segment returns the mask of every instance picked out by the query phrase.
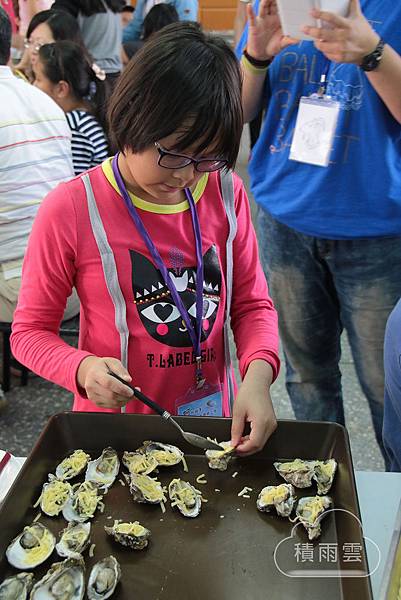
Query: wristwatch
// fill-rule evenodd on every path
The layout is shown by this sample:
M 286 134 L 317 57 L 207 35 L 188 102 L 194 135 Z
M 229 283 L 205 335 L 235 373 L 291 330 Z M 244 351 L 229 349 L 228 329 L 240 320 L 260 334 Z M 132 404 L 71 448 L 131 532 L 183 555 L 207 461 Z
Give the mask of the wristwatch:
M 362 61 L 360 65 L 361 69 L 367 72 L 375 70 L 379 65 L 382 58 L 385 42 L 381 38 L 375 49 L 369 54 L 363 57 Z

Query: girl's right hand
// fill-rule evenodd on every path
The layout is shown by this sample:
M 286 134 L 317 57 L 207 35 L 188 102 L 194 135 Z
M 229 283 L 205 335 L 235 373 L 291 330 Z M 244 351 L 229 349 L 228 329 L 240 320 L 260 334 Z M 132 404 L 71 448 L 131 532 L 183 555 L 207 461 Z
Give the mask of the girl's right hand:
M 297 40 L 283 36 L 275 0 L 261 0 L 259 6 L 258 14 L 255 16 L 251 3 L 247 4 L 247 14 L 249 25 L 247 44 L 247 52 L 254 58 L 260 60 L 272 59 L 277 54 L 285 47 L 289 45 L 297 42 Z
M 101 408 L 119 409 L 132 399 L 133 393 L 129 388 L 110 375 L 108 371 L 112 371 L 131 384 L 132 379 L 128 372 L 118 359 L 110 357 L 103 357 L 89 356 L 84 359 L 79 366 L 77 373 L 77 380 L 78 386 L 85 390 L 88 399 Z

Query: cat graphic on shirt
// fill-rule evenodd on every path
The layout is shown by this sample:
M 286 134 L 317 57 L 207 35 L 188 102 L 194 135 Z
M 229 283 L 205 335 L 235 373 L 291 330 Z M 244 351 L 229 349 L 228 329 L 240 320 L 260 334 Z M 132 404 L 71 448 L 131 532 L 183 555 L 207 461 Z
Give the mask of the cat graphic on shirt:
M 191 339 L 180 313 L 173 300 L 160 272 L 149 259 L 140 253 L 130 250 L 132 273 L 133 295 L 140 319 L 146 330 L 153 339 L 172 347 L 192 347 Z M 220 300 L 222 278 L 217 253 L 215 246 L 211 246 L 203 256 L 204 266 L 202 332 L 201 341 L 206 340 L 212 331 L 216 318 Z M 196 266 L 183 266 L 183 257 L 179 249 L 173 248 L 169 254 L 169 260 L 166 264 L 171 278 L 190 317 L 194 326 L 196 322 Z

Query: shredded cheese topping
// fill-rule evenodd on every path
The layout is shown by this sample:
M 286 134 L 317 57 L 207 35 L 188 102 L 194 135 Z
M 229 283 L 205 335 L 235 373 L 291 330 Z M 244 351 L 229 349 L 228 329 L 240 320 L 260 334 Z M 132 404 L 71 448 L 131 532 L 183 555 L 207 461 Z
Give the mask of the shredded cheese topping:
M 138 537 L 142 536 L 146 534 L 146 529 L 138 521 L 125 523 L 118 523 L 117 520 L 114 524 L 114 530 L 116 533 Z
M 144 474 L 146 475 L 153 471 L 158 465 L 156 457 L 151 454 L 145 454 L 128 452 L 124 452 L 123 459 L 125 465 L 129 469 L 130 473 L 137 474 Z
M 62 535 L 60 541 L 64 542 L 65 546 L 66 544 L 70 550 L 78 550 L 82 548 L 86 541 L 88 537 L 88 532 L 81 527 L 71 527 L 67 529 Z
M 195 506 L 199 492 L 188 483 L 179 479 L 173 479 L 169 486 L 169 493 L 172 507 L 177 506 L 181 507 L 183 510 L 192 508 Z
M 41 509 L 47 514 L 51 516 L 58 515 L 67 501 L 71 491 L 71 485 L 67 482 L 55 479 L 49 483 L 44 484 L 40 500 Z
M 282 502 L 286 500 L 289 494 L 288 489 L 285 484 L 282 484 L 278 486 L 271 486 L 262 490 L 260 501 L 267 505 L 270 504 L 278 503 Z
M 73 498 L 72 505 L 73 509 L 80 515 L 89 517 L 93 515 L 98 505 L 102 498 L 98 495 L 98 488 L 94 486 L 91 482 L 85 480 L 78 488 L 75 493 Z
M 23 556 L 22 561 L 26 568 L 27 567 L 34 566 L 44 561 L 52 553 L 54 546 L 54 538 L 50 531 L 45 528 L 41 529 L 42 535 L 40 536 L 36 534 L 37 529 L 33 526 L 24 528 L 24 533 L 29 533 L 34 538 L 37 543 L 38 544 L 31 548 L 24 548 L 22 545 L 23 551 Z
M 326 508 L 325 499 L 322 497 L 316 496 L 303 504 L 302 508 L 302 512 L 300 518 L 310 523 L 314 523 L 320 515 Z
M 82 450 L 75 450 L 70 456 L 66 458 L 61 462 L 57 468 L 58 476 L 59 479 L 69 479 L 79 474 L 86 466 L 91 457 Z
M 131 485 L 142 494 L 145 500 L 156 503 L 159 503 L 166 500 L 162 487 L 159 481 L 146 475 L 142 475 L 132 474 L 131 477 Z

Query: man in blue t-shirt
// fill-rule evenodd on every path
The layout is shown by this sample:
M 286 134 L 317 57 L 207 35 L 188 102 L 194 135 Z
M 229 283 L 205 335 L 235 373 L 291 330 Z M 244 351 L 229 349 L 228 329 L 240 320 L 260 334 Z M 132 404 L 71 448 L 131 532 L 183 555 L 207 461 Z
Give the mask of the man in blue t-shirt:
M 141 37 L 144 18 L 151 8 L 156 4 L 163 3 L 167 3 L 171 4 L 176 8 L 178 15 L 180 21 L 196 21 L 198 13 L 198 0 L 138 0 L 136 5 L 133 19 L 131 21 L 123 31 L 123 42 L 125 43 L 131 41 L 139 40 Z
M 376 437 L 382 450 L 383 391 L 384 383 L 382 351 L 386 320 L 401 293 L 401 39 L 398 26 L 401 21 L 401 3 L 388 0 L 351 0 L 347 18 L 315 10 L 314 17 L 322 19 L 331 28 L 309 28 L 305 30 L 314 40 L 297 42 L 283 37 L 274 0 L 262 0 L 248 9 L 249 22 L 238 48 L 241 59 L 244 75 L 243 99 L 245 120 L 251 121 L 265 99 L 265 117 L 260 136 L 252 152 L 249 169 L 253 194 L 259 206 L 258 224 L 261 252 L 272 295 L 280 316 L 280 331 L 286 358 L 288 391 L 297 418 L 344 422 L 340 369 L 340 336 L 344 326 L 347 331 L 358 377 L 370 406 Z M 323 75 L 327 76 L 327 94 L 341 105 L 327 167 L 289 159 L 300 99 L 318 91 Z M 310 149 L 325 127 L 324 119 L 316 118 L 310 130 L 301 131 Z

